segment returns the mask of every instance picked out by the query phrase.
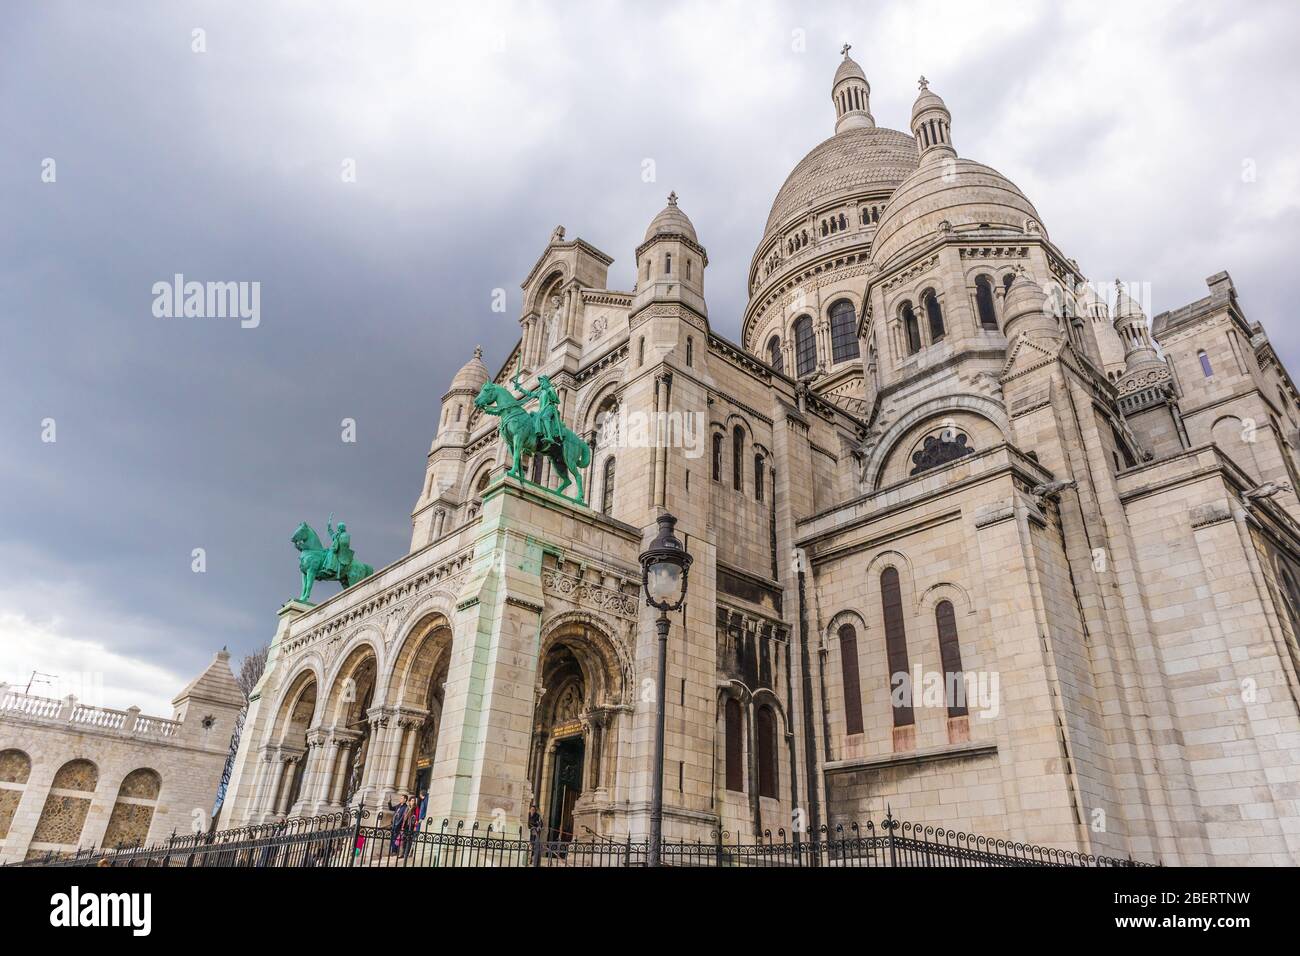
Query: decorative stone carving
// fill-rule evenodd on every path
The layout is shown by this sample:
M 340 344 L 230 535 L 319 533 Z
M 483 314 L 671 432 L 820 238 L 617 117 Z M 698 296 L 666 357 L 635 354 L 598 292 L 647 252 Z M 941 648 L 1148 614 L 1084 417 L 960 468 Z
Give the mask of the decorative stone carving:
M 544 590 L 580 606 L 608 612 L 632 620 L 636 620 L 637 604 L 635 597 L 565 573 L 555 568 L 543 569 L 542 580 Z

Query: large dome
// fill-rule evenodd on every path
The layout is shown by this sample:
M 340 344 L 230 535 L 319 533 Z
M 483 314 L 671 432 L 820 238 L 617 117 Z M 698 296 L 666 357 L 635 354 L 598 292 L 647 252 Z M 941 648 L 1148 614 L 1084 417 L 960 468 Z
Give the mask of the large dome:
M 765 228 L 765 235 L 769 235 L 813 206 L 866 192 L 894 189 L 918 167 L 918 150 L 912 137 L 899 131 L 877 127 L 846 129 L 819 144 L 797 164 L 776 195 Z
M 955 230 L 984 226 L 1024 231 L 1030 219 L 1045 236 L 1039 215 L 1028 199 L 1012 182 L 990 167 L 967 158 L 930 160 L 921 166 L 896 189 L 880 218 L 872 247 L 872 263 L 882 266 L 915 243 L 936 234 L 945 220 Z

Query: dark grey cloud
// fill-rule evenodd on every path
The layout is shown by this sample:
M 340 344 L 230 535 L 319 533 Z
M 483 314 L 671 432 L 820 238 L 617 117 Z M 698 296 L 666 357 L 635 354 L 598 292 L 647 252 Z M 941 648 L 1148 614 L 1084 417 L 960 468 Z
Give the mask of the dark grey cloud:
M 1300 80 L 1287 44 L 1298 23 L 1289 3 L 1168 5 L 792 4 L 217 5 L 173 3 L 10 5 L 0 13 L 0 323 L 0 548 L 7 565 L 0 596 L 0 678 L 39 668 L 108 670 L 112 703 L 159 703 L 222 643 L 241 653 L 271 636 L 276 608 L 297 589 L 295 554 L 286 538 L 300 519 L 321 526 L 330 510 L 349 522 L 360 557 L 379 567 L 402 555 L 443 388 L 480 341 L 495 366 L 516 337 L 519 285 L 557 222 L 616 257 L 610 283 L 631 286 L 631 252 L 673 188 L 711 253 L 707 288 L 714 327 L 737 338 L 749 261 L 777 189 L 792 165 L 833 128 L 828 85 L 845 38 L 870 77 L 878 123 L 904 129 L 921 71 L 951 106 L 958 149 L 1007 173 L 1035 201 L 1054 239 L 1094 275 L 1150 281 L 1157 310 L 1203 295 L 1203 276 L 1229 268 L 1251 316 L 1263 321 L 1288 358 L 1300 343 L 1285 316 L 1285 258 L 1296 245 L 1300 152 L 1289 114 Z M 150 287 L 178 272 L 191 279 L 261 282 L 261 326 L 242 330 L 235 319 L 155 319 Z M 507 315 L 489 310 L 494 288 L 508 290 Z M 341 419 L 357 420 L 358 442 L 340 442 Z M 191 572 L 191 550 L 206 549 L 207 573 Z M 43 419 L 57 421 L 57 443 L 40 441 Z M 57 162 L 57 182 L 40 181 L 44 158 Z M 342 182 L 344 161 L 355 160 L 357 182 Z M 203 29 L 206 53 L 192 52 L 193 30 Z

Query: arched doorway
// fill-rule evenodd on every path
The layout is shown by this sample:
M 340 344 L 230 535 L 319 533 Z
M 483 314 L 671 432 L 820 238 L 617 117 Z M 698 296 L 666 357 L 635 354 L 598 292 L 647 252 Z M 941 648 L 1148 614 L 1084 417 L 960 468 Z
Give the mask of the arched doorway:
M 341 795 L 340 804 L 351 806 L 366 787 L 372 752 L 376 752 L 378 743 L 376 729 L 369 713 L 373 705 L 376 690 L 377 668 L 375 653 L 371 647 L 363 646 L 355 649 L 340 670 L 331 693 L 328 713 L 335 738 L 342 742 L 335 772 L 339 777 L 329 789 Z
M 268 764 L 260 804 L 267 817 L 288 815 L 301 788 L 307 750 L 307 734 L 316 712 L 318 687 L 314 674 L 306 671 L 296 679 L 285 699 L 277 726 L 277 730 L 268 749 Z
M 410 735 L 404 742 L 396 783 L 396 790 L 418 794 L 427 793 L 431 780 L 443 710 L 446 684 L 452 649 L 452 628 L 443 614 L 432 614 L 420 621 L 412 630 L 394 668 L 391 698 L 397 703 L 409 721 L 417 721 L 406 731 Z
M 600 831 L 599 814 L 607 802 L 611 779 L 608 754 L 615 752 L 619 717 L 623 710 L 624 680 L 623 666 L 612 639 L 591 625 L 577 621 L 556 628 L 543 641 L 538 677 L 538 695 L 535 707 L 533 751 L 529 766 L 536 806 L 541 815 L 547 840 L 568 840 Z

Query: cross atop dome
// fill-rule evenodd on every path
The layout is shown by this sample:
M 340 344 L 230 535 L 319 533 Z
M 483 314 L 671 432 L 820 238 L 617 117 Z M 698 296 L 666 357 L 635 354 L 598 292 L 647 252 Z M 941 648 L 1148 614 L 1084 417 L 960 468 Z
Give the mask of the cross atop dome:
M 850 50 L 851 50 L 851 44 L 846 42 L 842 47 L 840 51 L 845 58 L 847 58 Z
M 678 202 L 678 197 L 675 191 L 671 191 L 667 198 L 668 206 L 676 206 Z
M 918 86 L 920 90 L 924 91 L 928 90 L 928 80 L 922 75 L 921 75 L 918 82 Z

